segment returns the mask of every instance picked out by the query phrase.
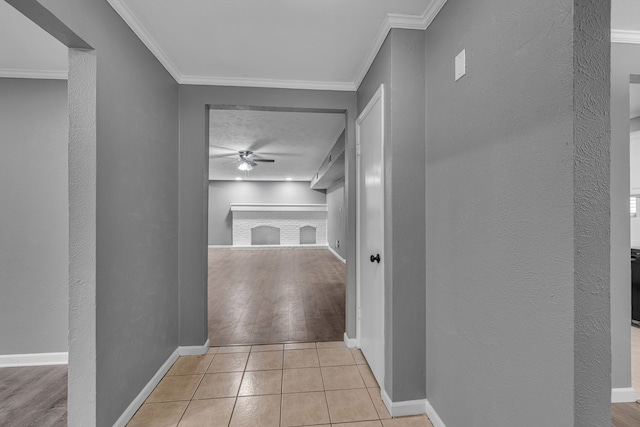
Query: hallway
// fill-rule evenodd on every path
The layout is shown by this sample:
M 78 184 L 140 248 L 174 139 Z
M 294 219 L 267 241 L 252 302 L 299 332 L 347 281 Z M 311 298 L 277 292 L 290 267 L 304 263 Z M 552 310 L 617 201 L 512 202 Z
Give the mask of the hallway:
M 360 350 L 346 348 L 343 342 L 307 343 L 210 348 L 208 355 L 180 357 L 129 423 L 128 427 L 145 426 L 252 426 L 269 427 L 314 425 L 318 426 L 367 427 L 433 427 L 426 416 L 391 418 L 380 397 L 380 390 Z
M 208 252 L 208 307 L 209 337 L 211 346 L 342 340 L 345 329 L 345 282 L 346 266 L 325 249 L 279 249 L 245 250 L 222 248 L 210 248 Z

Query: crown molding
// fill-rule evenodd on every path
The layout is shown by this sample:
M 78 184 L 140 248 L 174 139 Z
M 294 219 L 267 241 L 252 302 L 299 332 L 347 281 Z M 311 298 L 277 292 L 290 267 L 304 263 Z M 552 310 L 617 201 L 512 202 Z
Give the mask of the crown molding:
M 626 30 L 621 30 L 611 29 L 611 42 L 614 43 L 640 44 L 640 31 Z
M 334 82 L 266 79 L 234 78 L 182 75 L 176 66 L 122 0 L 107 0 L 112 7 L 179 84 L 275 88 L 318 90 L 351 91 L 356 91 L 376 57 L 391 28 L 425 30 L 443 7 L 447 0 L 432 0 L 424 14 L 416 15 L 387 14 L 368 53 L 363 62 L 353 82 Z
M 183 76 L 178 83 L 188 85 L 204 85 L 227 86 L 250 87 L 273 88 L 296 89 L 316 90 L 339 91 L 356 91 L 355 85 L 350 82 L 334 82 L 312 81 L 287 80 L 269 79 L 235 78 L 226 78 L 199 76 Z
M 389 32 L 392 28 L 405 29 L 426 30 L 433 21 L 446 2 L 448 0 L 432 0 L 426 11 L 421 16 L 413 15 L 388 14 L 381 26 L 367 56 L 361 66 L 354 82 L 354 86 L 358 88 L 362 82 L 384 42 Z
M 181 83 L 182 76 L 178 69 L 168 56 L 162 49 L 131 11 L 127 5 L 120 0 L 107 0 L 110 5 L 132 30 L 151 52 L 178 83 Z
M 41 70 L 19 69 L 12 69 L 0 68 L 0 78 L 14 78 L 37 79 L 45 79 L 66 80 L 68 77 L 68 72 L 65 70 Z

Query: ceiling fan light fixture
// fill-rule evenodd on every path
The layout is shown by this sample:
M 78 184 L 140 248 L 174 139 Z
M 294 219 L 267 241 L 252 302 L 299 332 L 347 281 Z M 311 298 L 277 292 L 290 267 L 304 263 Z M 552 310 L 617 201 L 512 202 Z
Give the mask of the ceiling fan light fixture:
M 253 168 L 253 166 L 248 162 L 243 160 L 243 162 L 242 160 L 238 166 L 238 169 L 242 171 L 246 171 L 247 172 L 252 170 Z

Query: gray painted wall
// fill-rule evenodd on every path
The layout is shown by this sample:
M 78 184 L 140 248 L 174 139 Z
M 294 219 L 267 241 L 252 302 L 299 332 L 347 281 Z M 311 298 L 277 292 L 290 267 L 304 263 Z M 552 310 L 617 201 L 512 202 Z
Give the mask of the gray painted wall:
M 631 75 L 640 75 L 640 46 L 614 43 L 611 47 L 611 218 L 611 310 L 612 385 L 615 388 L 631 387 L 631 354 L 629 329 L 631 314 L 631 275 L 629 258 L 630 236 L 630 223 L 628 211 L 630 188 L 629 113 L 629 87 Z
M 87 252 L 95 251 L 96 344 L 95 353 L 87 355 L 89 365 L 95 357 L 96 387 L 95 403 L 93 418 L 98 426 L 111 426 L 177 347 L 179 341 L 178 308 L 178 85 L 106 1 L 58 0 L 40 0 L 43 6 L 95 49 L 96 70 L 85 69 L 96 74 L 96 104 L 92 106 L 89 92 L 83 100 L 82 86 L 76 86 L 70 110 L 92 112 L 95 120 L 95 167 L 80 171 L 69 183 L 72 189 L 91 186 L 91 174 L 95 171 L 95 206 L 71 205 L 75 209 L 95 210 L 95 245 L 83 248 Z M 69 163 L 77 167 L 76 156 L 91 160 L 91 148 L 74 144 Z M 80 141 L 85 130 L 88 142 L 93 131 L 88 115 L 76 123 Z M 70 425 L 81 425 L 93 421 L 90 414 L 80 414 L 73 420 L 70 412 Z M 74 307 L 78 310 L 92 311 L 91 305 Z M 89 230 L 94 224 L 78 222 Z M 71 216 L 83 214 L 72 209 Z M 79 71 L 70 69 L 70 76 Z
M 576 8 L 571 0 L 544 0 L 533 7 L 526 0 L 474 1 L 449 0 L 426 32 L 427 78 L 426 165 L 427 245 L 427 398 L 447 426 L 610 425 L 608 335 L 608 58 L 606 52 L 608 2 L 581 2 Z M 454 82 L 453 57 L 466 48 L 467 75 Z M 587 49 L 582 49 L 585 40 L 598 40 Z M 581 74 L 574 77 L 574 61 Z M 591 26 L 582 23 L 590 15 Z
M 344 205 L 344 179 L 340 181 L 327 190 L 326 196 L 328 212 L 327 222 L 328 245 L 345 260 L 346 232 L 346 219 Z M 339 247 L 335 244 L 339 240 Z
M 293 182 L 281 181 L 209 181 L 208 238 L 208 245 L 232 245 L 232 214 L 230 210 L 230 203 L 264 203 L 287 204 L 326 204 L 325 190 L 311 190 L 309 182 L 298 181 Z
M 180 273 L 180 336 L 182 345 L 192 345 L 200 343 L 207 339 L 207 309 L 206 304 L 207 264 L 206 251 L 208 235 L 207 229 L 208 193 L 208 111 L 208 105 L 237 105 L 267 107 L 322 109 L 346 111 L 347 142 L 346 157 L 346 189 L 348 202 L 347 213 L 349 222 L 348 233 L 355 229 L 355 199 L 349 198 L 349 194 L 355 193 L 355 130 L 353 125 L 355 118 L 355 93 L 349 92 L 282 89 L 227 87 L 182 85 L 180 89 L 180 239 L 179 247 Z M 355 337 L 355 272 L 347 263 L 346 316 L 346 330 L 351 337 Z M 347 256 L 351 258 L 355 255 L 355 235 L 348 234 Z
M 66 352 L 68 348 L 68 291 L 69 241 L 67 147 L 68 137 L 67 98 L 67 81 L 0 78 L 0 194 L 2 198 L 0 206 L 0 286 L 3 292 L 0 301 L 0 354 L 13 354 Z
M 392 29 L 358 90 L 358 112 L 362 111 L 382 82 L 385 86 L 385 231 L 385 245 L 383 257 L 385 272 L 385 388 L 392 401 L 407 401 L 425 398 L 425 304 L 425 209 L 424 154 L 425 78 L 424 35 L 422 31 Z

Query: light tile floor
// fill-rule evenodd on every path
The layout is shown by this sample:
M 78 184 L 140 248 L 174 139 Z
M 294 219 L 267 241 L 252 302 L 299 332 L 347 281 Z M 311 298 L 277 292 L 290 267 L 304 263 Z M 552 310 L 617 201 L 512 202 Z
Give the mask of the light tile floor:
M 347 427 L 433 427 L 426 416 L 391 418 L 380 397 L 380 389 L 360 350 L 346 348 L 343 342 L 319 342 L 252 346 L 212 347 L 206 355 L 180 357 L 133 417 L 127 426 L 180 427 L 224 426 L 279 427 L 314 425 L 320 427 L 336 426 Z

